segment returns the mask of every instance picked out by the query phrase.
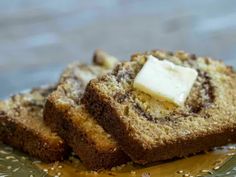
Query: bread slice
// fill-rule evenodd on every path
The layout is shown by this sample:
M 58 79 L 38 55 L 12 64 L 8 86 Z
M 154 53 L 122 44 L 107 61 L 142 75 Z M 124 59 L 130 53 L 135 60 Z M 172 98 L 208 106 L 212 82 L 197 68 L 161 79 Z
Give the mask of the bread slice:
M 41 160 L 48 162 L 58 161 L 62 160 L 67 153 L 67 149 L 65 144 L 63 140 L 58 136 L 54 133 L 51 132 L 50 128 L 45 125 L 43 119 L 43 110 L 44 104 L 46 100 L 46 96 L 52 91 L 52 88 L 46 87 L 48 88 L 39 88 L 31 90 L 30 92 L 17 94 L 8 99 L 4 101 L 0 101 L 0 140 L 31 155 L 31 156 L 39 158 Z
M 177 53 L 158 51 L 154 51 L 144 54 L 137 54 L 133 56 L 131 61 L 119 64 L 112 72 L 90 82 L 87 87 L 82 101 L 107 132 L 113 135 L 125 152 L 137 163 L 142 164 L 179 157 L 183 157 L 218 146 L 224 145 L 231 142 L 236 141 L 236 74 L 231 67 L 226 67 L 223 63 L 207 57 L 199 57 L 183 52 L 175 52 Z M 134 89 L 133 84 L 134 79 L 144 64 L 148 55 L 152 55 L 161 59 L 167 59 L 179 65 L 195 68 L 198 71 L 199 75 L 193 87 L 184 107 L 176 107 L 165 104 L 138 90 Z
M 85 65 L 78 63 L 69 65 L 60 78 L 60 83 L 56 90 L 49 96 L 45 107 L 44 114 L 45 122 L 62 137 L 80 158 L 86 167 L 92 170 L 97 170 L 103 168 L 109 168 L 127 162 L 128 158 L 118 146 L 116 142 L 109 134 L 105 132 L 103 128 L 97 124 L 96 120 L 88 113 L 84 106 L 80 101 L 85 88 L 87 84 L 90 80 L 98 75 L 109 71 L 101 66 L 89 65 Z M 106 63 L 105 61 L 99 60 L 99 65 L 102 65 Z

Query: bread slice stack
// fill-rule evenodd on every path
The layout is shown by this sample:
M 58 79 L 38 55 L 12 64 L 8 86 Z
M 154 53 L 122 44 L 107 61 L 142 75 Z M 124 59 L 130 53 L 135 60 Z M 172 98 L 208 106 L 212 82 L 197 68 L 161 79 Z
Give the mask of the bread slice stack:
M 88 169 L 93 170 L 108 169 L 127 162 L 131 159 L 134 162 L 142 165 L 154 162 L 171 159 L 177 157 L 184 157 L 219 146 L 228 144 L 236 141 L 236 73 L 233 69 L 218 61 L 207 57 L 201 57 L 183 52 L 168 52 L 157 50 L 149 52 L 136 54 L 132 56 L 130 61 L 118 62 L 116 58 L 101 51 L 96 51 L 94 56 L 92 65 L 87 65 L 76 62 L 69 65 L 60 76 L 58 83 L 52 88 L 40 88 L 27 93 L 17 95 L 0 102 L 0 140 L 44 161 L 56 161 L 64 159 L 69 152 L 69 146 Z M 195 69 L 199 74 L 184 105 L 178 106 L 166 103 L 134 87 L 134 80 L 145 64 L 149 55 L 155 56 L 158 60 L 166 60 L 178 65 Z
M 84 106 L 80 101 L 85 88 L 88 82 L 99 75 L 108 72 L 119 61 L 114 57 L 109 55 L 101 50 L 97 50 L 94 54 L 92 65 L 82 64 L 78 62 L 71 63 L 62 73 L 58 82 L 55 86 L 43 88 L 34 89 L 29 92 L 17 94 L 6 100 L 0 101 L 0 140 L 5 143 L 19 149 L 40 160 L 47 162 L 52 162 L 64 160 L 69 153 L 71 148 L 89 170 L 95 170 L 104 169 L 123 164 L 129 160 L 128 156 L 121 150 L 117 143 L 97 122 L 87 111 Z

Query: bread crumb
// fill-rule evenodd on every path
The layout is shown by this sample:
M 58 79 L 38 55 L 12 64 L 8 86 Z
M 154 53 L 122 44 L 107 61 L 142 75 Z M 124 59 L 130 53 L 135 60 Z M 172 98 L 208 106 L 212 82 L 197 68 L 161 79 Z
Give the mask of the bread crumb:
M 131 171 L 131 175 L 133 176 L 137 174 L 136 173 L 135 171 Z
M 141 177 L 151 177 L 150 173 L 143 173 Z

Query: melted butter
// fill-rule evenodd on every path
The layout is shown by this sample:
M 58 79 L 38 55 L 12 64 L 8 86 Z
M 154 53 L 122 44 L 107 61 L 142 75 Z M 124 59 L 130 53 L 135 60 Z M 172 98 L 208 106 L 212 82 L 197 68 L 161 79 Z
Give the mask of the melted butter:
M 57 175 L 65 177 L 76 176 L 81 177 L 79 176 L 95 177 L 93 176 L 102 177 L 107 177 L 114 176 L 118 177 L 139 176 L 150 176 L 163 176 L 168 177 L 179 176 L 183 176 L 184 174 L 188 174 L 193 176 L 210 174 L 214 169 L 217 169 L 230 159 L 230 157 L 228 154 L 236 152 L 235 148 L 232 149 L 228 148 L 223 148 L 225 149 L 220 149 L 186 158 L 173 161 L 165 162 L 157 164 L 153 164 L 149 166 L 140 166 L 132 164 L 131 163 L 119 168 L 119 167 L 115 170 L 107 171 L 103 171 L 98 173 L 96 172 L 87 171 L 85 167 L 81 164 L 79 160 L 76 160 L 76 158 L 72 158 L 72 160 L 58 163 L 50 164 L 37 164 L 38 167 L 42 169 L 48 169 L 48 173 L 53 176 Z

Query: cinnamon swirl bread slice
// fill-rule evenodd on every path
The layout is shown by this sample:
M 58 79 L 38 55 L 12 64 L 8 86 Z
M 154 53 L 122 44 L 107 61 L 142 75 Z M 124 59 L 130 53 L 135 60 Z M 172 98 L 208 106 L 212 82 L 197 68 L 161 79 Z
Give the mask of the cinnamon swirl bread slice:
M 212 59 L 207 57 L 199 57 L 183 52 L 175 52 L 153 51 L 142 54 L 133 55 L 130 62 L 124 62 L 115 67 L 112 73 L 106 74 L 89 82 L 83 98 L 83 102 L 89 111 L 98 121 L 118 142 L 122 148 L 136 163 L 143 164 L 157 161 L 170 159 L 176 157 L 182 157 L 212 148 L 236 141 L 236 74 L 232 67 L 228 67 L 221 62 Z M 198 77 L 183 107 L 178 107 L 163 103 L 149 95 L 134 88 L 133 83 L 136 76 L 140 71 L 150 54 L 161 60 L 168 60 L 178 65 L 194 68 L 198 71 Z
M 57 88 L 48 98 L 44 111 L 44 120 L 54 131 L 58 133 L 80 158 L 86 167 L 93 170 L 97 170 L 103 168 L 109 168 L 127 162 L 128 158 L 118 146 L 117 142 L 106 132 L 88 112 L 81 102 L 82 95 L 87 84 L 91 79 L 96 77 L 101 74 L 109 71 L 108 67 L 109 57 L 107 54 L 105 56 L 99 51 L 95 53 L 94 59 L 95 65 L 86 65 L 78 63 L 74 63 L 68 66 L 62 74 Z
M 68 153 L 68 149 L 64 141 L 45 124 L 43 120 L 43 111 L 44 105 L 46 101 L 46 97 L 53 91 L 54 87 L 47 87 L 43 88 L 32 89 L 30 92 L 17 94 L 3 101 L 0 101 L 0 141 L 1 141 L 23 151 L 43 161 L 49 162 L 53 162 L 62 160 Z

